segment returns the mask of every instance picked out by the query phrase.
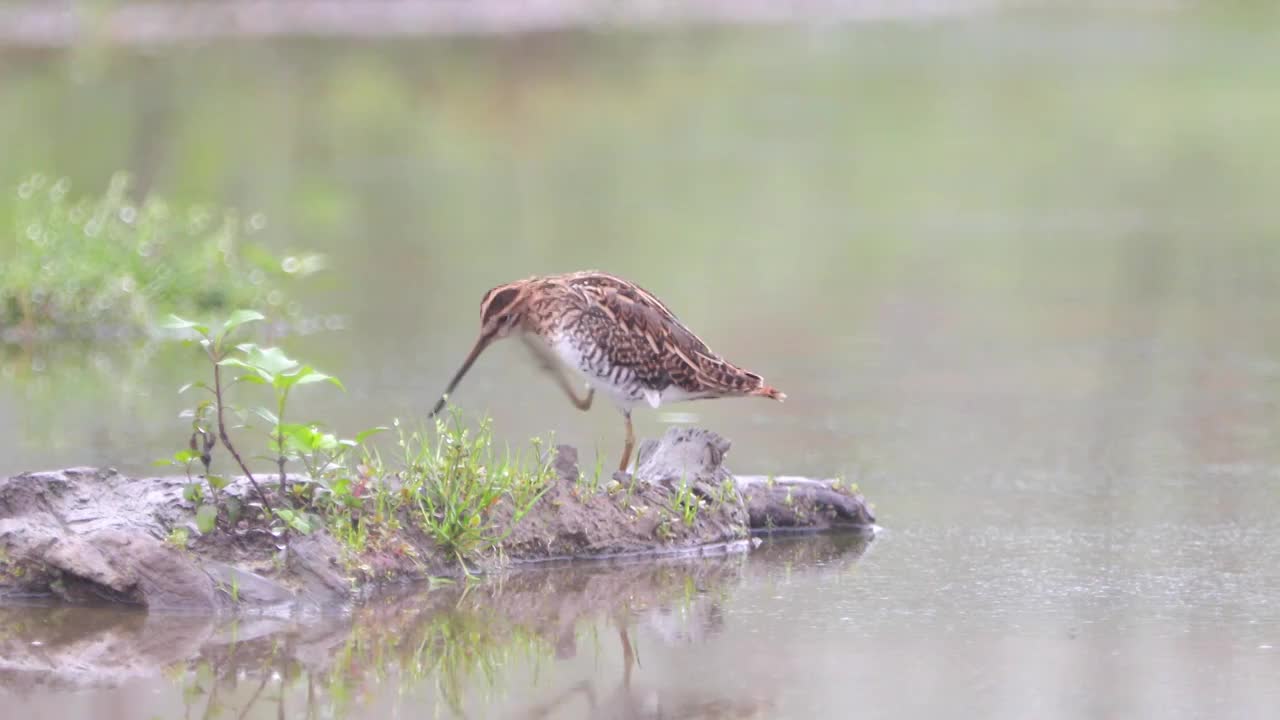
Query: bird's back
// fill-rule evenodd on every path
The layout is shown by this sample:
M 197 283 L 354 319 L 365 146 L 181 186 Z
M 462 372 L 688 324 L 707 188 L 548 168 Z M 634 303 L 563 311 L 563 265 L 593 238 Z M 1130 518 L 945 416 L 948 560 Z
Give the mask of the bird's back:
M 536 331 L 549 341 L 568 362 L 577 361 L 579 371 L 636 399 L 648 392 L 657 392 L 662 399 L 691 399 L 731 395 L 762 394 L 772 397 L 782 395 L 764 385 L 761 377 L 725 361 L 680 321 L 670 309 L 653 294 L 628 281 L 603 272 L 587 271 L 540 278 L 533 297 L 531 319 Z

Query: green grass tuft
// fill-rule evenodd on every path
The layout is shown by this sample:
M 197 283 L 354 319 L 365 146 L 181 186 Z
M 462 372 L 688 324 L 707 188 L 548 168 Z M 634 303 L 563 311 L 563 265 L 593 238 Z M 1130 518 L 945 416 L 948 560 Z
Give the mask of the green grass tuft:
M 36 174 L 18 186 L 12 233 L 0 232 L 0 326 L 17 326 L 31 333 L 44 328 L 99 326 L 145 331 L 167 313 L 204 315 L 240 307 L 285 308 L 285 283 L 322 267 L 321 256 L 305 255 L 279 259 L 251 238 L 265 228 L 265 220 L 257 214 L 243 219 L 237 211 L 196 206 L 176 207 L 152 196 L 141 203 L 129 196 L 128 177 L 118 173 L 101 196 L 73 197 L 69 182 Z

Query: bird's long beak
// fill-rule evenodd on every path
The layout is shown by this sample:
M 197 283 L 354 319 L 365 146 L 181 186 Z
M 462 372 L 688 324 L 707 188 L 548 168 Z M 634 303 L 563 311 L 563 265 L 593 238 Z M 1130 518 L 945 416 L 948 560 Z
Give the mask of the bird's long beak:
M 486 334 L 482 334 L 478 339 L 462 365 L 448 385 L 441 397 L 428 417 L 434 417 L 445 405 L 448 398 L 482 352 L 497 336 L 496 331 Z

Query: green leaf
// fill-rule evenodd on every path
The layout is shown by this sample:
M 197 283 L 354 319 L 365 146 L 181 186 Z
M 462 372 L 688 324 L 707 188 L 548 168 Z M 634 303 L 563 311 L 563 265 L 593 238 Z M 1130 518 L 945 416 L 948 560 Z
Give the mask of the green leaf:
M 277 388 L 282 389 L 288 389 L 297 384 L 303 384 L 310 382 L 307 378 L 318 373 L 309 366 L 305 365 L 292 372 L 283 373 L 277 376 L 274 383 Z
M 252 345 L 246 352 L 246 359 L 250 367 L 254 367 L 264 371 L 274 376 L 297 367 L 298 362 L 286 356 L 280 348 L 260 348 Z
M 257 365 L 242 359 L 232 357 L 230 358 L 225 358 L 218 362 L 218 365 L 226 367 L 237 367 L 249 370 L 255 374 L 248 374 L 238 377 L 236 381 L 243 381 L 254 382 L 260 384 L 271 384 L 275 379 L 274 374 Z
M 196 521 L 197 527 L 202 534 L 208 534 L 212 532 L 216 526 L 218 510 L 216 506 L 208 504 L 204 504 L 199 507 L 196 514 Z
M 355 439 L 356 443 L 361 444 L 370 437 L 381 432 L 389 430 L 389 428 L 382 426 L 376 426 L 378 427 L 369 428 L 359 432 L 356 434 Z
M 298 382 L 300 375 L 296 373 L 282 373 L 274 377 L 272 384 L 277 390 L 282 390 L 286 391 Z
M 279 425 L 280 432 L 286 436 L 309 437 L 316 432 L 316 427 L 310 424 L 298 423 L 284 423 Z
M 298 379 L 292 384 L 302 385 L 323 382 L 328 382 L 335 385 L 345 391 L 345 389 L 341 382 L 335 377 L 314 370 L 309 367 L 305 367 L 298 374 Z
M 234 357 L 228 357 L 219 361 L 217 364 L 226 367 L 237 367 L 257 370 L 256 366 L 252 365 L 243 359 Z
M 296 513 L 289 509 L 275 509 L 276 514 L 288 524 L 292 528 L 304 534 L 308 534 L 312 531 L 312 527 L 305 516 L 300 513 Z
M 339 441 L 333 433 L 322 433 L 316 425 L 298 424 L 284 424 L 279 427 L 280 434 L 285 438 L 287 446 L 291 449 L 306 453 L 310 453 L 320 450 L 331 450 L 338 447 Z
M 186 501 L 191 502 L 197 502 L 203 498 L 203 491 L 200 484 L 195 482 L 185 484 L 183 491 L 183 496 Z
M 315 432 L 311 426 L 305 424 L 295 423 L 285 423 L 278 426 L 277 430 L 286 440 L 290 439 L 302 442 L 309 445 L 312 437 L 314 436 Z
M 229 484 L 229 480 L 227 478 L 217 475 L 207 475 L 205 479 L 213 488 L 220 490 L 224 488 Z
M 184 465 L 200 457 L 200 454 L 190 449 L 185 449 L 175 452 L 171 462 L 176 465 Z
M 192 329 L 203 335 L 208 335 L 209 331 L 208 327 L 190 320 L 185 319 L 173 314 L 172 313 L 166 321 L 161 322 L 160 326 L 168 329 Z
M 264 320 L 266 317 L 257 311 L 241 309 L 233 312 L 224 323 L 222 331 L 224 336 L 243 324 Z
M 214 397 L 213 398 L 200 402 L 195 408 L 195 417 L 198 419 L 205 419 L 212 413 L 216 413 L 217 407 Z
M 266 408 L 262 407 L 255 407 L 252 411 L 264 420 L 272 425 L 279 425 L 279 418 L 273 412 Z

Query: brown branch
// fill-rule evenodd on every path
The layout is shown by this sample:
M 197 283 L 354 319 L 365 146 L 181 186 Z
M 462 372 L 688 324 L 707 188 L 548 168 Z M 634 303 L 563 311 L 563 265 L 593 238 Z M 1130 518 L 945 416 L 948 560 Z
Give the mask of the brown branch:
M 288 502 L 288 489 L 285 469 L 286 461 L 283 448 L 284 442 L 282 429 L 284 424 L 284 405 L 282 401 L 277 408 L 277 446 L 278 456 L 277 461 L 279 473 L 279 482 L 280 492 L 283 498 Z
M 270 523 L 274 517 L 274 512 L 266 496 L 230 440 L 225 427 L 224 418 L 220 366 L 217 361 L 216 356 L 210 356 L 214 358 L 215 392 L 217 424 L 220 438 L 224 446 L 231 454 L 249 481 L 262 502 L 268 514 L 268 522 Z

